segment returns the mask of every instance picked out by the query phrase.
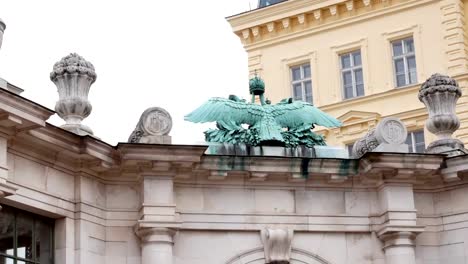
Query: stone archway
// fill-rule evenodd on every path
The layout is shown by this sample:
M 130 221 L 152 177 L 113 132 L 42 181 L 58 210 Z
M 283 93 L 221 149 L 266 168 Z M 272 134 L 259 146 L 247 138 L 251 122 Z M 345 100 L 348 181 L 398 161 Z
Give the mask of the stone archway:
M 263 247 L 259 247 L 254 249 L 241 253 L 230 259 L 225 263 L 227 264 L 265 264 L 265 260 L 264 251 Z M 291 259 L 290 263 L 293 264 L 332 264 L 319 256 L 315 254 L 299 249 L 293 247 L 291 253 Z

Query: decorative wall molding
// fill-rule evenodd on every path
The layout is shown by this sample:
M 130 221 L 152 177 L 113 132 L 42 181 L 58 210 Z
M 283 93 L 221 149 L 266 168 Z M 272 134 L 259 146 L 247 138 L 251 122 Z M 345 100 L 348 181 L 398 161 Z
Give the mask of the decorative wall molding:
M 464 1 L 452 0 L 445 0 L 441 2 L 442 29 L 443 37 L 445 41 L 445 52 L 447 59 L 447 75 L 453 75 L 466 72 L 468 66 L 467 55 L 467 51 L 468 49 L 466 40 L 466 29 L 465 6 Z
M 236 264 L 241 263 L 245 264 L 262 263 L 267 263 L 264 257 L 263 247 L 259 247 L 254 249 L 243 252 L 235 256 L 227 261 L 226 264 Z M 332 264 L 326 260 L 318 255 L 307 251 L 302 249 L 292 248 L 291 253 L 291 263 L 323 264 Z

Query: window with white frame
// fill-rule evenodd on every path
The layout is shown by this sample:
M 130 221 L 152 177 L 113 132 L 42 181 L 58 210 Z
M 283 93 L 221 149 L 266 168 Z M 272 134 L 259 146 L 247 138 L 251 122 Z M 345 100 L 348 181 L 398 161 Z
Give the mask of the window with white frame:
M 424 130 L 419 130 L 417 131 L 409 132 L 405 143 L 408 144 L 410 153 L 424 153 L 425 149 L 424 132 Z
M 291 78 L 292 82 L 291 83 L 293 92 L 293 96 L 294 100 L 301 100 L 306 102 L 313 103 L 312 87 L 311 76 L 311 68 L 309 63 L 304 64 L 291 67 Z
M 355 51 L 340 55 L 341 69 L 341 73 L 342 83 L 344 95 L 344 99 L 347 99 L 362 96 L 364 95 L 364 88 L 363 75 L 361 55 L 361 50 Z
M 414 42 L 412 37 L 403 39 L 397 40 L 391 42 L 392 47 L 393 59 L 394 74 L 396 87 L 400 87 L 405 86 L 412 84 L 417 83 L 417 78 L 416 59 L 415 55 Z
M 349 143 L 345 145 L 345 147 L 350 157 L 352 156 L 353 149 L 354 143 L 353 141 L 353 143 Z

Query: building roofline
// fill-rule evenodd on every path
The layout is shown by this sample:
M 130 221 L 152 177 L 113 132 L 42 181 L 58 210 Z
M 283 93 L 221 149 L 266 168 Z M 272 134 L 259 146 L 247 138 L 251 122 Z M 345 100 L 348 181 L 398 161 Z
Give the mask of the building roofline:
M 253 12 L 260 10 L 261 10 L 275 6 L 283 3 L 288 1 L 290 0 L 285 0 L 283 1 L 266 6 L 262 7 L 258 7 L 250 10 L 245 11 L 232 15 L 225 17 L 226 20 L 228 20 L 237 16 L 238 16 Z

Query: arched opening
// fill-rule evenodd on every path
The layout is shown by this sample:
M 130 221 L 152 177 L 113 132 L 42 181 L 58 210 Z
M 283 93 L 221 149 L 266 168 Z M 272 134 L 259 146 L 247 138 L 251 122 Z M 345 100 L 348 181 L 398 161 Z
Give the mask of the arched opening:
M 241 253 L 230 259 L 225 263 L 227 264 L 265 264 L 265 260 L 264 251 L 263 247 L 259 247 L 254 249 Z M 331 262 L 327 261 L 319 256 L 304 250 L 295 248 L 293 246 L 291 253 L 291 257 L 290 264 L 331 264 Z

